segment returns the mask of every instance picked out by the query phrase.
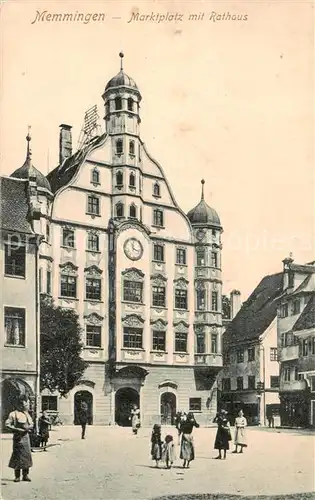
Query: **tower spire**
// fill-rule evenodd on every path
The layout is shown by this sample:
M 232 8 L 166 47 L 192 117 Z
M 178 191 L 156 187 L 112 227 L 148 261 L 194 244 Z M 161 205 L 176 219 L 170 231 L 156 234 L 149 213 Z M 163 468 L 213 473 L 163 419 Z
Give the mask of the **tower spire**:
M 31 152 L 30 145 L 31 137 L 30 133 L 31 131 L 31 127 L 29 124 L 28 129 L 28 133 L 26 137 L 27 145 L 27 150 L 26 159 L 29 163 L 31 159 Z
M 204 187 L 205 181 L 203 178 L 201 181 L 202 188 L 201 193 L 201 200 L 204 200 Z
M 121 51 L 119 54 L 120 59 L 121 57 L 120 66 L 120 71 L 123 71 L 123 63 L 124 53 Z

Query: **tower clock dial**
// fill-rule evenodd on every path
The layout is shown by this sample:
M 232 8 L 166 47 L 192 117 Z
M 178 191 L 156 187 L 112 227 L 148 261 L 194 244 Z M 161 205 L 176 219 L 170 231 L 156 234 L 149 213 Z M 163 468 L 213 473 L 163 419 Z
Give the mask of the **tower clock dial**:
M 143 253 L 143 248 L 141 242 L 135 238 L 131 238 L 127 239 L 124 245 L 124 251 L 126 256 L 131 260 L 138 260 L 142 257 Z

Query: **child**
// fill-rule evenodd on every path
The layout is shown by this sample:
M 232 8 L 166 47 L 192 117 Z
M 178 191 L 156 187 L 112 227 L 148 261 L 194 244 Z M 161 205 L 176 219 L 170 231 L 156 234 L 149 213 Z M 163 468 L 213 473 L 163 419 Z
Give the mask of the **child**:
M 158 469 L 159 465 L 159 461 L 161 460 L 162 456 L 162 451 L 161 430 L 161 426 L 158 424 L 154 424 L 152 431 L 151 438 L 151 454 L 152 460 L 156 460 L 156 466 Z
M 174 460 L 175 462 L 175 449 L 173 440 L 173 436 L 169 435 L 166 435 L 163 445 L 163 446 L 162 454 L 163 460 L 166 464 L 166 469 L 171 469 L 171 465 L 172 467 Z
M 48 417 L 46 411 L 42 411 L 42 415 L 39 419 L 39 428 L 40 442 L 40 446 L 44 448 L 44 451 L 46 451 L 46 447 L 48 442 L 49 436 L 49 430 L 50 422 Z

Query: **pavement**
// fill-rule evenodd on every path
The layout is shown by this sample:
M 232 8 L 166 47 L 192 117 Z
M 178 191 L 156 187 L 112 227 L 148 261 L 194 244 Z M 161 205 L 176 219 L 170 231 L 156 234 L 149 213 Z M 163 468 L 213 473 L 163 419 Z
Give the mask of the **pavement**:
M 168 470 L 164 468 L 156 469 L 150 458 L 150 439 L 151 429 L 141 429 L 138 436 L 133 435 L 130 428 L 92 426 L 87 428 L 86 440 L 80 440 L 80 428 L 76 426 L 54 427 L 50 434 L 50 446 L 46 452 L 33 452 L 33 467 L 30 472 L 32 483 L 13 483 L 13 470 L 7 467 L 12 445 L 10 435 L 5 435 L 1 442 L 2 452 L 2 499 L 7 500 L 114 500 L 201 499 L 256 498 L 261 495 L 268 499 L 295 494 L 292 498 L 314 498 L 315 442 L 314 433 L 308 431 L 255 428 L 247 428 L 248 447 L 243 454 L 233 454 L 228 452 L 226 460 L 214 460 L 217 453 L 213 448 L 216 428 L 200 428 L 194 430 L 196 457 L 189 469 L 183 469 L 181 460 L 177 459 L 172 469 Z M 162 428 L 162 435 L 171 432 L 176 440 L 176 430 Z

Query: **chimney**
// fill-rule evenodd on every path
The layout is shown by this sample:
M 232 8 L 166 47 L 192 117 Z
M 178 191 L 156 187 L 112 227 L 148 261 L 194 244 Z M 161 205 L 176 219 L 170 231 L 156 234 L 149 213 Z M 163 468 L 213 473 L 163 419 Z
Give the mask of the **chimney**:
M 60 127 L 59 148 L 59 163 L 60 165 L 68 158 L 72 156 L 72 134 L 71 132 L 72 126 L 65 124 L 61 124 Z
M 241 308 L 241 295 L 240 291 L 236 290 L 232 290 L 230 294 L 231 312 L 231 319 L 235 319 L 234 318 L 237 314 Z

